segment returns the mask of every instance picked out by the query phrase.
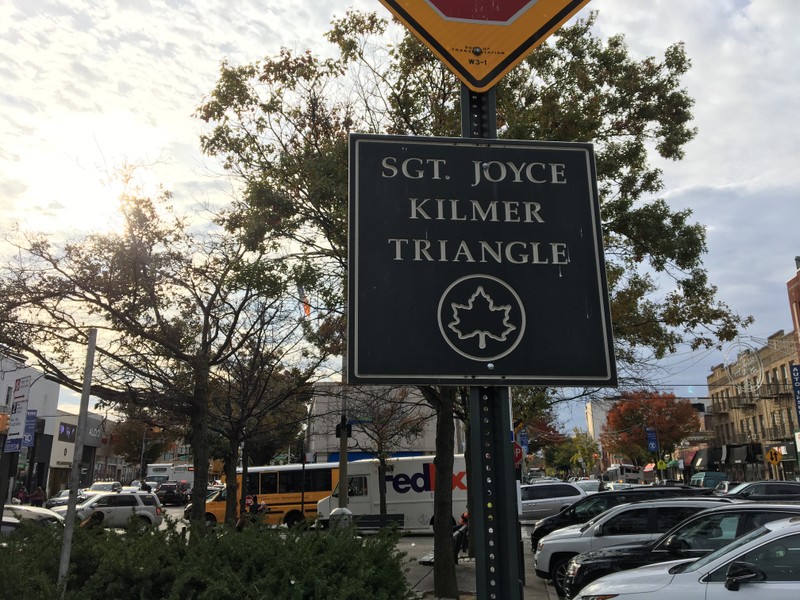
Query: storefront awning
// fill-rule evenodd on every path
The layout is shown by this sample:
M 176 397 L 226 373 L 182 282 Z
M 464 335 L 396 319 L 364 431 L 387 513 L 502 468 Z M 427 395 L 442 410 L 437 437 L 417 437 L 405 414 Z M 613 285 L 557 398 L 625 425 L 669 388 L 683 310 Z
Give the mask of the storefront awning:
M 748 445 L 742 445 L 740 446 L 733 446 L 729 447 L 729 451 L 728 464 L 744 464 L 748 462 Z
M 655 463 L 649 463 L 644 467 L 643 472 L 651 472 L 653 471 L 655 467 Z
M 667 463 L 667 468 L 678 467 L 680 462 L 679 460 L 675 459 L 671 460 Z
M 691 450 L 686 452 L 680 457 L 683 461 L 684 468 L 687 468 L 692 465 L 693 460 L 697 451 L 695 450 Z
M 724 463 L 722 459 L 723 457 L 723 450 L 720 446 L 716 448 L 708 448 L 708 462 L 707 469 L 712 470 L 720 470 L 720 468 Z

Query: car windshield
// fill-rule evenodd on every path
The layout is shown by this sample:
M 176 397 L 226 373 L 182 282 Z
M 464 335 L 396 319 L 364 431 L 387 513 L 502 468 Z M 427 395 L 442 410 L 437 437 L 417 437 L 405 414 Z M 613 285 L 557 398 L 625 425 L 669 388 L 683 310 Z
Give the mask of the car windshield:
M 88 505 L 97 499 L 97 498 L 102 496 L 102 494 L 100 495 L 92 495 L 82 502 L 78 504 L 76 508 L 80 509 Z
M 727 493 L 732 494 L 737 493 L 746 488 L 746 487 L 750 484 L 746 482 L 737 485 L 734 487 L 729 488 Z
M 676 572 L 694 572 L 725 554 L 734 550 L 767 533 L 770 530 L 762 526 L 736 539 L 729 544 L 720 548 L 701 558 L 696 561 L 689 563 L 680 565 Z
M 114 489 L 115 484 L 112 482 L 99 482 L 91 484 L 90 490 L 105 491 L 110 491 Z
M 599 480 L 583 480 L 574 482 L 577 486 L 587 491 L 598 491 L 600 483 Z
M 601 514 L 596 516 L 582 525 L 580 529 L 581 533 L 582 532 L 586 530 L 593 525 L 599 521 L 602 516 L 605 516 L 605 512 L 601 513 Z

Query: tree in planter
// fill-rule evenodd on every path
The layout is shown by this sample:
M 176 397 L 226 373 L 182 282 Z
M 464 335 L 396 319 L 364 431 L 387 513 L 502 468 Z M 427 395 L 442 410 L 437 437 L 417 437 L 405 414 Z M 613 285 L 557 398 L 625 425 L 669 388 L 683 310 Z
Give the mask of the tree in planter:
M 387 515 L 386 487 L 387 460 L 395 451 L 415 449 L 413 443 L 422 436 L 426 424 L 434 416 L 430 406 L 419 396 L 412 396 L 408 387 L 375 386 L 347 386 L 347 412 L 356 419 L 352 426 L 353 432 L 354 448 L 375 456 L 378 460 L 379 502 L 381 516 Z
M 239 240 L 212 226 L 200 233 L 193 231 L 185 220 L 169 215 L 169 193 L 152 200 L 133 191 L 123 197 L 124 230 L 121 234 L 90 235 L 81 240 L 58 245 L 50 243 L 44 235 L 20 235 L 13 240 L 19 256 L 0 269 L 3 275 L 0 285 L 0 343 L 35 357 L 44 371 L 70 389 L 82 390 L 84 348 L 90 326 L 99 330 L 91 393 L 107 405 L 168 412 L 186 421 L 193 453 L 196 497 L 204 498 L 207 487 L 210 384 L 213 372 L 241 350 L 273 312 L 293 313 L 287 304 L 286 281 L 280 268 L 269 269 L 267 249 L 251 251 Z M 203 522 L 204 507 L 201 501 L 192 505 L 192 521 Z
M 245 512 L 245 493 L 239 497 L 237 471 L 240 445 L 243 449 L 241 481 L 245 483 L 253 449 L 272 446 L 273 450 L 293 443 L 306 420 L 309 384 L 316 378 L 318 368 L 323 358 L 311 348 L 300 348 L 299 339 L 290 331 L 294 326 L 284 322 L 282 334 L 277 337 L 275 327 L 265 328 L 251 340 L 246 350 L 230 358 L 220 371 L 216 380 L 209 411 L 212 418 L 211 430 L 226 440 L 225 467 L 227 492 L 226 522 L 234 522 L 236 515 Z M 296 364 L 291 368 L 284 366 L 287 361 Z
M 656 156 L 676 161 L 695 132 L 690 125 L 692 100 L 679 81 L 690 65 L 682 44 L 667 47 L 663 58 L 632 59 L 620 35 L 604 41 L 591 35 L 595 14 L 562 29 L 501 81 L 496 90 L 499 133 L 508 138 L 592 142 L 595 148 L 617 360 L 625 373 L 636 378 L 642 349 L 659 358 L 673 352 L 679 343 L 705 348 L 734 337 L 739 327 L 748 323 L 719 302 L 701 261 L 706 251 L 704 227 L 691 221 L 691 210 L 674 210 L 656 196 L 662 189 L 661 171 L 650 164 Z M 387 24 L 373 14 L 351 12 L 333 23 L 328 39 L 339 47 L 339 58 L 322 60 L 307 52 L 297 56 L 285 50 L 278 55 L 247 66 L 222 65 L 219 82 L 197 113 L 212 126 L 202 140 L 204 151 L 223 160 L 227 168 L 241 179 L 245 192 L 241 209 L 228 224 L 252 243 L 292 243 L 302 253 L 292 257 L 309 288 L 316 290 L 329 315 L 318 331 L 342 335 L 346 270 L 347 136 L 350 131 L 421 135 L 460 135 L 460 87 L 454 76 L 422 45 L 409 34 L 389 49 L 383 36 Z M 436 455 L 452 455 L 451 437 L 442 436 Z M 452 420 L 447 400 L 437 407 L 438 419 Z M 428 388 L 431 397 L 452 397 L 449 390 Z M 331 351 L 342 351 L 342 345 L 329 345 Z

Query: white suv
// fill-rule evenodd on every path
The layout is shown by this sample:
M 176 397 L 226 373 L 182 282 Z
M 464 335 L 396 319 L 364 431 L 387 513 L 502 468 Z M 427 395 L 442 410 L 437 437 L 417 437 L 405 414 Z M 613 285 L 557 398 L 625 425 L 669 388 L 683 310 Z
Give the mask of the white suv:
M 162 505 L 154 493 L 140 492 L 103 492 L 92 496 L 76 508 L 76 519 L 82 521 L 93 516 L 106 527 L 117 528 L 123 528 L 127 526 L 128 522 L 134 514 L 143 524 L 159 527 L 163 521 Z M 67 506 L 55 507 L 62 514 L 66 514 Z
M 682 521 L 700 511 L 713 506 L 721 500 L 725 502 L 731 500 L 713 496 L 706 497 L 644 501 L 618 505 L 609 509 L 586 523 L 567 526 L 543 537 L 538 543 L 534 559 L 535 575 L 545 579 L 551 579 L 559 596 L 564 596 L 564 587 L 569 560 L 578 554 L 614 545 L 647 541 L 658 537 Z

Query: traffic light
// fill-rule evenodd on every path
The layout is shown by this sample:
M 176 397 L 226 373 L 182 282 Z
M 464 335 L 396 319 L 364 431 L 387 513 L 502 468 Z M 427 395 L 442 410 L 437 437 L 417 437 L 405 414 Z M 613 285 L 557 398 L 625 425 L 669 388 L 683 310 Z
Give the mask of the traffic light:
M 340 423 L 336 425 L 335 430 L 335 438 L 341 438 L 343 429 L 344 428 L 346 438 L 352 437 L 352 425 L 346 422 L 346 418 L 343 416 Z

